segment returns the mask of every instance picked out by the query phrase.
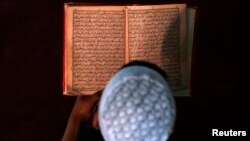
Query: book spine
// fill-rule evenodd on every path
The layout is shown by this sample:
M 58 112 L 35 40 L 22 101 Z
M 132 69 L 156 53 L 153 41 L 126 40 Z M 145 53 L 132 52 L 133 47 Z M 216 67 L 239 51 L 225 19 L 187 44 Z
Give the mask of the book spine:
M 126 6 L 124 10 L 125 12 L 125 63 L 126 65 L 129 61 L 129 48 L 128 33 L 128 9 Z

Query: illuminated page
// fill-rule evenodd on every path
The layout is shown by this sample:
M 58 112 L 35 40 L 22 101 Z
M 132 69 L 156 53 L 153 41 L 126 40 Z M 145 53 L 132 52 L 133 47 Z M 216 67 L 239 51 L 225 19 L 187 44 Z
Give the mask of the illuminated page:
M 66 27 L 66 55 L 67 59 L 66 64 L 67 77 L 66 75 L 67 89 L 67 94 L 92 94 L 97 91 L 103 89 L 108 81 L 111 77 L 125 62 L 125 13 L 123 8 L 112 6 L 93 7 L 89 6 L 84 7 L 76 6 L 66 7 Z
M 186 4 L 178 4 L 176 5 L 165 5 L 143 6 L 134 6 L 128 7 L 128 33 L 129 59 L 130 61 L 137 60 L 141 60 L 153 63 L 157 65 L 161 68 L 166 71 L 169 84 L 173 90 L 182 89 L 186 88 L 188 84 L 187 77 L 188 72 L 186 64 L 187 59 L 186 58 L 186 19 Z

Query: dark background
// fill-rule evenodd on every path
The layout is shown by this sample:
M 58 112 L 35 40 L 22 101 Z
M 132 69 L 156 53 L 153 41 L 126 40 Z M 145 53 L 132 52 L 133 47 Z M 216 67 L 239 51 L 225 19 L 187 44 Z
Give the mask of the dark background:
M 63 38 L 63 1 L 49 0 L 38 1 L 28 0 L 2 0 L 0 4 L 0 79 L 0 141 L 57 141 L 61 140 L 75 97 L 62 96 L 62 60 Z M 246 96 L 250 93 L 244 90 L 249 83 L 243 82 L 248 80 L 245 76 L 242 65 L 247 56 L 243 56 L 243 48 L 241 31 L 243 24 L 241 21 L 240 2 L 231 0 L 220 1 L 214 0 L 205 0 L 201 1 L 195 0 L 155 0 L 147 1 L 139 0 L 121 1 L 110 0 L 104 3 L 111 4 L 131 4 L 135 3 L 142 4 L 179 3 L 185 2 L 190 6 L 194 6 L 198 8 L 196 23 L 195 38 L 193 51 L 191 93 L 192 91 L 192 97 L 186 98 L 180 97 L 176 97 L 177 111 L 177 117 L 175 131 L 169 140 L 187 140 L 198 141 L 219 139 L 211 136 L 212 128 L 218 128 L 222 130 L 246 130 L 250 128 L 249 117 L 245 114 L 249 113 L 248 104 L 250 101 Z M 105 2 L 96 0 L 90 2 Z

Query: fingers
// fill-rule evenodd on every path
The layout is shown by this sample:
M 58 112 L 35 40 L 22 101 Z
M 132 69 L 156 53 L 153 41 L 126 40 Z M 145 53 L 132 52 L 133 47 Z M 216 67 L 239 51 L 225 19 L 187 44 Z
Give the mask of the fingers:
M 96 95 L 101 96 L 101 95 L 103 91 L 104 90 L 100 90 L 98 91 L 93 95 Z
M 91 101 L 95 102 L 95 101 L 99 100 L 103 90 L 99 90 L 101 91 L 98 91 L 92 95 L 90 97 Z
M 102 93 L 102 90 L 98 91 L 92 95 L 81 95 L 77 97 L 77 101 L 84 102 L 86 102 L 90 104 L 93 103 L 97 102 L 99 100 Z
M 102 95 L 102 91 L 99 91 L 94 94 L 89 96 L 89 101 L 93 102 L 93 103 L 99 100 L 100 98 L 101 93 Z

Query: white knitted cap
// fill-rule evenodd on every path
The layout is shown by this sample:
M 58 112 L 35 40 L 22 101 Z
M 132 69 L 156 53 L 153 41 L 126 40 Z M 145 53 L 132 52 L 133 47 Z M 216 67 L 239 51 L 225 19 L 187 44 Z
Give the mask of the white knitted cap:
M 116 73 L 109 82 L 104 91 L 102 95 L 98 111 L 100 128 L 103 136 L 106 141 L 166 141 L 170 134 L 174 124 L 176 115 L 176 110 L 175 103 L 173 98 L 172 93 L 167 83 L 163 77 L 157 72 L 152 69 L 146 67 L 140 66 L 131 66 L 123 69 Z

